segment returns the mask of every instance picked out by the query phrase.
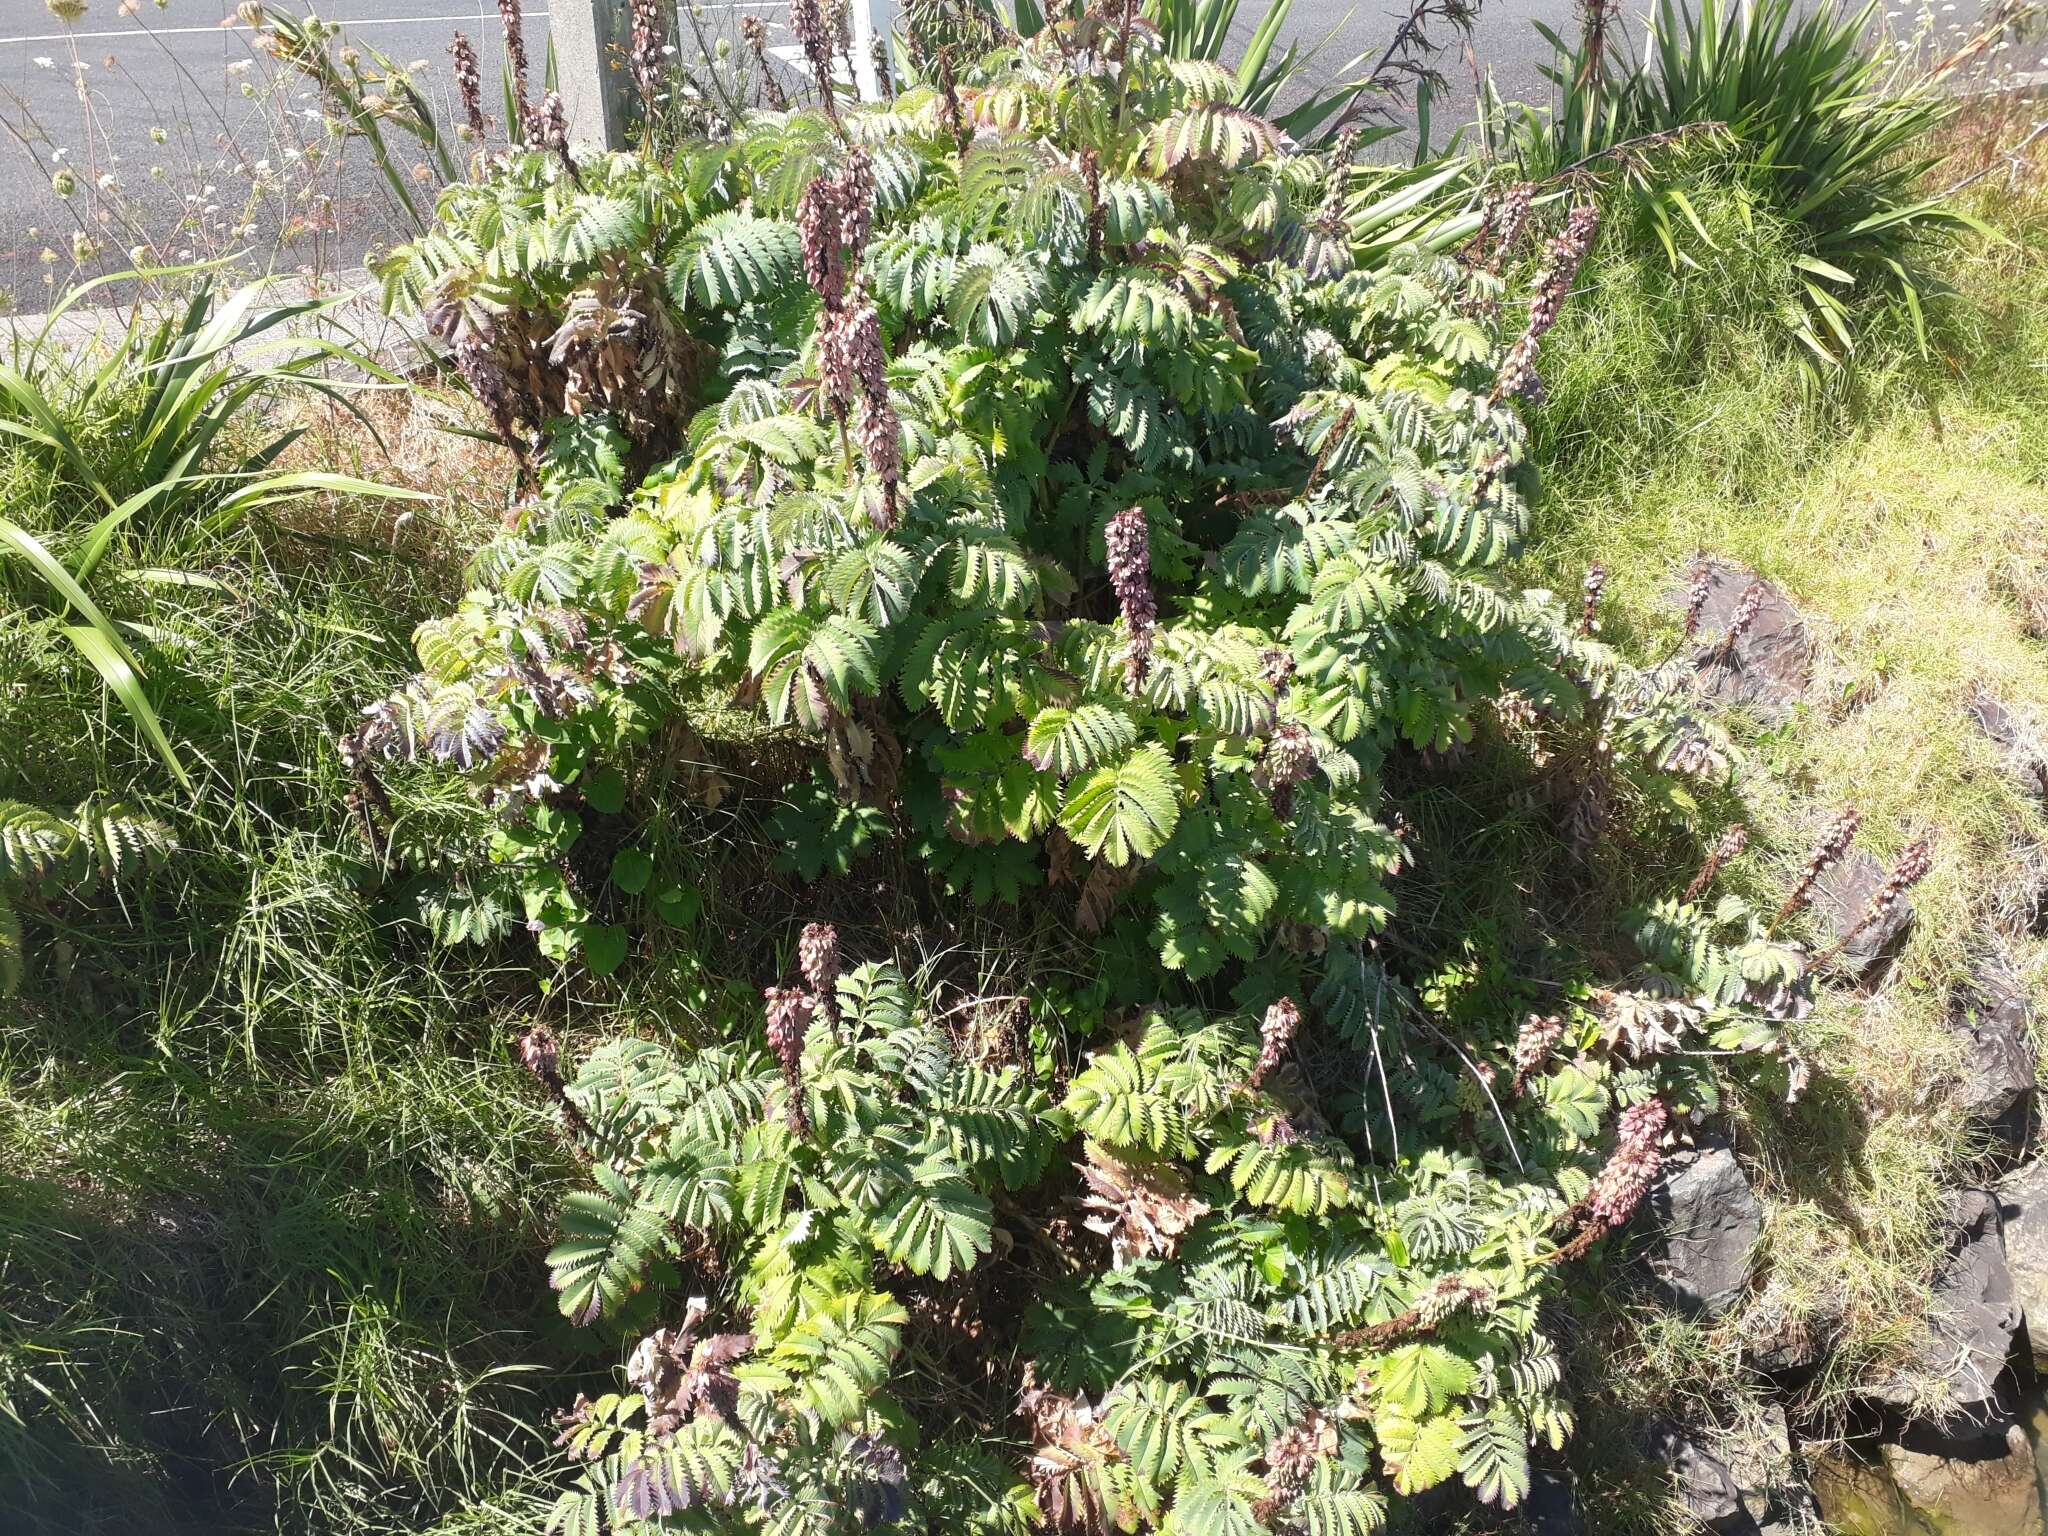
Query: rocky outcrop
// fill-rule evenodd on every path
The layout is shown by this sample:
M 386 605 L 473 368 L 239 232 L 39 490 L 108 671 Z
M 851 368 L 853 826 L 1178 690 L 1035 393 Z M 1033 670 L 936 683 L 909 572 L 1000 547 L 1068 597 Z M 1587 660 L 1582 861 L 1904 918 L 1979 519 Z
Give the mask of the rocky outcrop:
M 1965 1049 L 1954 1094 L 1971 1126 L 1991 1137 L 1995 1149 L 2008 1156 L 2024 1155 L 2034 1130 L 2036 1054 L 2031 1035 L 2029 999 L 2008 975 L 1994 970 L 1982 976 L 1950 1025 L 1962 1038 Z
M 1694 1315 L 1715 1318 L 1727 1313 L 1741 1298 L 1751 1276 L 1753 1251 L 1762 1231 L 1763 1210 L 1732 1151 L 1725 1146 L 1707 1146 L 1686 1157 L 1672 1159 L 1650 1198 L 1659 1230 L 1649 1263 L 1658 1288 L 1669 1304 Z
M 1853 848 L 1822 875 L 1813 892 L 1813 908 L 1837 943 L 1845 940 L 1832 963 L 1852 978 L 1865 979 L 1893 959 L 1914 919 L 1914 909 L 1910 896 L 1902 892 L 1879 919 L 1866 925 L 1863 920 L 1872 899 L 1885 884 L 1888 873 L 1884 865 L 1862 850 Z
M 1743 568 L 1721 560 L 1706 560 L 1702 567 L 1706 585 L 1705 600 L 1699 612 L 1698 644 L 1688 658 L 1698 691 L 1721 702 L 1746 706 L 1764 720 L 1775 723 L 1784 719 L 1805 693 L 1810 681 L 1813 644 L 1803 618 L 1780 589 Z M 1728 633 L 1747 597 L 1754 603 L 1754 614 L 1731 642 Z M 1672 597 L 1673 606 L 1683 611 L 1691 600 L 1692 575 L 1690 571 Z
M 2001 1436 L 2008 1422 L 2004 1403 L 2005 1377 L 2022 1319 L 2003 1243 L 2000 1200 L 1983 1189 L 1955 1191 L 1946 1216 L 1944 1252 L 1932 1278 L 1927 1315 L 1910 1377 L 1877 1387 L 1871 1397 L 1959 1444 L 1987 1436 Z M 1948 1405 L 1940 1420 L 1929 1420 L 1925 1405 L 1931 1396 Z
M 2005 1251 L 2016 1303 L 2023 1311 L 2036 1368 L 2048 1371 L 2048 1163 L 2037 1162 L 2015 1172 L 1999 1188 Z

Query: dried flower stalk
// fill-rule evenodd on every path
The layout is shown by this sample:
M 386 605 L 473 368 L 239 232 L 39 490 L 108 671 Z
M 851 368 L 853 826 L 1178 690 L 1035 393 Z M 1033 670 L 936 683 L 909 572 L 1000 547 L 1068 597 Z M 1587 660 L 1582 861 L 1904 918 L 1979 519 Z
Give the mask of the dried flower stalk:
M 1693 566 L 1688 593 L 1688 599 L 1684 622 L 1684 634 L 1687 639 L 1692 639 L 1698 631 L 1711 590 L 1711 566 L 1703 559 Z
M 766 52 L 767 27 L 760 17 L 749 14 L 742 17 L 739 24 L 743 42 L 753 56 L 759 73 L 761 92 L 772 109 L 778 111 L 788 111 L 789 102 Z

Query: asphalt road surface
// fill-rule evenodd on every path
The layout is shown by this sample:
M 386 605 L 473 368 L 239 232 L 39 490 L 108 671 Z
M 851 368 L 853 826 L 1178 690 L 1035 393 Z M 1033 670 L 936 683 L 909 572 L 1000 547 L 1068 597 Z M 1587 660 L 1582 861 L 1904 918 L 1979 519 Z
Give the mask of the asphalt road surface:
M 273 270 L 331 272 L 359 265 L 368 249 L 407 237 L 410 222 L 361 140 L 335 145 L 322 128 L 318 94 L 254 49 L 249 31 L 233 22 L 233 0 L 91 0 L 85 17 L 67 30 L 40 0 L 0 0 L 0 302 L 33 312 L 75 275 L 125 266 L 138 245 L 160 262 L 246 250 Z M 446 124 L 455 121 L 447 46 L 458 28 L 476 40 L 486 65 L 486 109 L 499 103 L 500 38 L 495 0 L 319 0 L 319 14 L 344 26 L 344 41 L 408 67 Z M 1434 114 L 1436 142 L 1471 109 L 1474 69 L 1489 71 L 1504 95 L 1539 102 L 1547 98 L 1539 69 L 1549 52 L 1531 23 L 1539 18 L 1565 31 L 1573 25 L 1573 0 L 1485 0 L 1468 60 L 1455 44 L 1439 60 L 1451 89 Z M 1309 77 L 1322 81 L 1351 77 L 1359 56 L 1375 57 L 1392 29 L 1396 0 L 1296 0 L 1288 33 L 1305 47 L 1321 44 Z M 771 44 L 788 41 L 780 0 L 722 1 L 703 8 L 706 29 L 730 35 L 742 13 L 758 14 L 771 25 Z M 394 159 L 421 209 L 431 206 L 432 178 L 422 148 L 400 137 Z M 536 63 L 545 57 L 549 0 L 528 0 L 528 48 Z M 1961 30 L 1983 0 L 1935 1 L 1934 21 L 1945 30 Z M 1248 37 L 1263 9 L 1262 0 L 1244 0 L 1236 32 Z M 1910 26 L 1909 0 L 1897 0 L 1896 27 Z

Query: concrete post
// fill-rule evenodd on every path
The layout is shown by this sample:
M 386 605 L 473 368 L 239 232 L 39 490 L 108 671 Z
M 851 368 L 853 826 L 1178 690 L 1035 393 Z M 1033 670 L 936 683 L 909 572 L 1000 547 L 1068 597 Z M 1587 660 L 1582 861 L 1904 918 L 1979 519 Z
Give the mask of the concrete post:
M 631 72 L 626 66 L 631 39 L 631 9 L 629 0 L 552 0 L 548 27 L 556 64 L 558 90 L 563 100 L 572 145 L 578 148 L 622 149 L 628 147 L 635 103 Z

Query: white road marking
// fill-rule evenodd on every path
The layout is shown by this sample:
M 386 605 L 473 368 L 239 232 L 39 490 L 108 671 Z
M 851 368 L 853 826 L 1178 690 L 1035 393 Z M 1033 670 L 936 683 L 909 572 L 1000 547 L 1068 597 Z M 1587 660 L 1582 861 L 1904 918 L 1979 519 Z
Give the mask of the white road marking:
M 0 43 L 59 43 L 69 40 L 85 41 L 131 39 L 136 40 L 167 36 L 213 34 L 248 30 L 232 23 L 225 25 L 154 28 L 135 28 L 90 32 L 71 32 L 13 37 L 0 35 Z M 355 27 L 478 21 L 479 13 L 474 11 L 455 15 L 355 18 L 341 22 L 344 30 Z M 527 19 L 545 19 L 550 13 L 545 10 L 525 11 Z
M 227 25 L 144 28 L 15 36 L 0 36 L 0 43 L 42 44 L 68 41 L 139 40 L 171 36 L 215 34 L 248 30 L 231 22 Z M 364 27 L 463 22 L 477 22 L 483 18 L 478 11 L 447 15 L 350 18 L 340 21 L 345 33 L 350 29 Z M 711 10 L 780 10 L 783 0 L 715 0 L 705 8 Z M 543 9 L 525 11 L 528 20 L 547 19 L 550 11 Z

